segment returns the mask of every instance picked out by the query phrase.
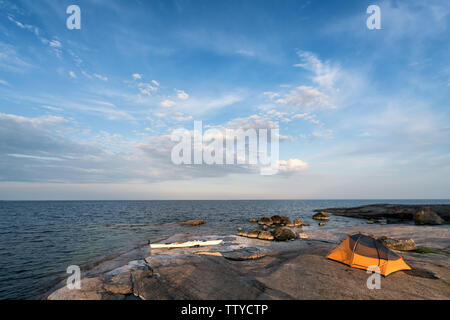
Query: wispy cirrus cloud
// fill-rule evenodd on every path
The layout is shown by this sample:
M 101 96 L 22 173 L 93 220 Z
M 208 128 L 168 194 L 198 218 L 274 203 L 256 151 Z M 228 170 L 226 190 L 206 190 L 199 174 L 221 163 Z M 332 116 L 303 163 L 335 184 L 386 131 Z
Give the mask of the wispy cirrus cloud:
M 325 108 L 333 109 L 337 108 L 335 107 L 330 100 L 330 97 L 313 87 L 307 86 L 299 86 L 287 94 L 283 97 L 276 100 L 275 103 L 279 104 L 296 107 L 302 109 L 327 109 Z
M 306 51 L 299 50 L 297 53 L 300 58 L 301 58 L 302 62 L 294 65 L 296 67 L 300 67 L 310 71 L 313 73 L 312 81 L 321 87 L 330 89 L 333 88 L 340 75 L 341 70 L 338 65 L 334 65 L 329 61 L 322 62 L 317 56 L 310 52 Z
M 35 66 L 30 62 L 26 60 L 28 60 L 26 57 L 19 53 L 18 49 L 15 46 L 1 42 L 0 43 L 0 69 L 5 71 L 23 73 Z

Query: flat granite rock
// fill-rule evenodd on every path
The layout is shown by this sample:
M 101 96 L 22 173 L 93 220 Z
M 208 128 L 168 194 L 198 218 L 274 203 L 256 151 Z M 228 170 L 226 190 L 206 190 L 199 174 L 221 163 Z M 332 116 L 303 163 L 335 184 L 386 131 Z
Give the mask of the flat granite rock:
M 267 250 L 262 250 L 258 248 L 252 247 L 248 248 L 246 248 L 229 252 L 222 253 L 222 256 L 226 258 L 227 259 L 237 261 L 252 260 L 259 259 L 265 256 L 269 253 Z
M 327 255 L 349 233 L 354 232 L 352 228 L 335 230 L 307 231 L 309 239 L 297 239 L 293 241 L 281 242 L 267 241 L 236 236 L 223 237 L 217 236 L 204 237 L 204 239 L 225 239 L 221 245 L 201 248 L 187 248 L 162 251 L 157 253 L 150 251 L 145 260 L 136 260 L 93 277 L 88 277 L 82 280 L 82 290 L 68 290 L 65 286 L 53 292 L 47 299 L 127 299 L 134 296 L 140 299 L 158 300 L 163 299 L 224 300 L 292 299 L 450 299 L 450 259 L 444 254 L 420 253 L 413 251 L 401 252 L 405 262 L 412 267 L 412 271 L 399 271 L 381 279 L 381 290 L 368 290 L 367 285 L 368 275 L 365 270 L 356 269 L 327 259 Z M 431 242 L 436 246 L 447 246 L 450 230 L 447 226 L 381 225 L 365 227 L 366 233 L 371 232 L 379 237 L 384 235 L 399 239 L 403 237 L 414 239 L 418 245 Z M 191 240 L 194 235 L 177 235 L 171 238 Z M 104 270 L 100 265 L 98 270 Z

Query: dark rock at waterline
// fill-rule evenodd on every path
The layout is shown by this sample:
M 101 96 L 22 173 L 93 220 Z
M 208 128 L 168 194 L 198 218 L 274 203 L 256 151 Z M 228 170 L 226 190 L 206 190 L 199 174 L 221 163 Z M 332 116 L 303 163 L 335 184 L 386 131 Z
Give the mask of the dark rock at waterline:
M 258 224 L 261 225 L 267 225 L 269 226 L 273 224 L 273 222 L 271 218 L 267 217 L 262 217 L 262 218 L 258 220 Z
M 274 237 L 271 232 L 267 231 L 260 231 L 258 235 L 258 239 L 263 240 L 271 241 L 274 240 Z
M 180 225 L 194 226 L 198 226 L 206 223 L 206 221 L 205 220 L 197 219 L 193 219 L 195 220 L 190 220 L 182 222 L 179 222 Z
M 236 234 L 239 236 L 244 237 L 248 237 L 248 233 L 243 231 L 240 231 Z
M 329 214 L 325 212 L 320 212 L 316 214 L 311 217 L 316 220 L 328 221 L 330 218 Z
M 272 224 L 277 225 L 286 225 L 291 223 L 290 219 L 288 217 L 281 215 L 275 215 L 271 217 L 272 223 Z
M 433 211 L 429 207 L 422 210 L 421 210 L 414 215 L 414 220 L 415 224 L 420 225 L 440 225 L 444 223 L 444 219 L 441 218 L 437 213 Z
M 298 236 L 297 235 L 291 228 L 287 227 L 279 227 L 274 230 L 273 235 L 276 241 L 285 241 L 289 240 L 294 239 Z
M 303 225 L 303 223 L 302 219 L 298 218 L 293 220 L 293 224 L 295 227 L 299 227 Z
M 313 210 L 316 212 L 320 212 L 325 211 L 334 215 L 358 218 L 378 220 L 382 218 L 386 218 L 388 223 L 394 223 L 406 220 L 412 221 L 417 213 L 428 208 L 435 213 L 445 221 L 444 223 L 450 223 L 450 205 L 443 204 L 437 205 L 408 205 L 386 204 L 374 204 L 372 205 L 368 205 L 356 207 L 340 208 L 330 208 Z
M 250 238 L 258 238 L 258 236 L 260 232 L 260 230 L 259 229 L 255 229 L 247 233 L 247 237 Z

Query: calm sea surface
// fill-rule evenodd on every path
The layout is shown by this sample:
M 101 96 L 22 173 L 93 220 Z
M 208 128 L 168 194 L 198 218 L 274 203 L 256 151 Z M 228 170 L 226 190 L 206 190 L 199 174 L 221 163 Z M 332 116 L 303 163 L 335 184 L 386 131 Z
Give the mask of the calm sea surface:
M 255 201 L 16 201 L 0 201 L 0 299 L 38 299 L 65 274 L 66 268 L 70 265 L 84 265 L 96 258 L 127 249 L 146 244 L 148 240 L 162 239 L 176 233 L 221 234 L 235 233 L 238 226 L 251 228 L 251 224 L 246 222 L 248 218 L 282 214 L 292 218 L 301 218 L 315 228 L 317 224 L 312 222 L 312 210 L 321 208 L 355 206 L 377 203 L 421 204 L 450 203 L 449 200 L 285 200 L 262 201 Z M 364 220 L 341 217 L 333 217 L 327 227 L 333 227 L 366 224 Z M 171 223 L 195 218 L 207 220 L 207 224 L 199 227 L 183 227 Z

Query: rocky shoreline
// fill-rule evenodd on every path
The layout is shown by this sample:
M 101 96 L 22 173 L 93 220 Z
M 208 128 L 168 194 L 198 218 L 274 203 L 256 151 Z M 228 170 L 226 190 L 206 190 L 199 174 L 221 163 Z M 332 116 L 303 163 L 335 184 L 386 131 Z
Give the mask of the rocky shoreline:
M 430 224 L 437 225 L 450 223 L 450 205 L 445 204 L 439 205 L 407 205 L 385 204 L 374 204 L 365 206 L 341 208 L 330 208 L 313 210 L 316 212 L 326 212 L 335 215 L 355 218 L 376 220 L 385 219 L 389 223 L 396 223 L 408 221 L 413 221 L 417 224 Z M 423 219 L 420 215 L 426 215 L 428 219 Z
M 295 232 L 305 234 L 308 239 L 296 237 L 288 241 L 270 241 L 236 235 L 201 237 L 201 240 L 222 239 L 223 243 L 217 246 L 168 250 L 145 247 L 139 248 L 102 263 L 82 274 L 81 290 L 69 290 L 63 282 L 46 297 L 51 300 L 88 300 L 111 299 L 115 300 L 136 299 L 154 300 L 161 299 L 343 299 L 450 299 L 450 228 L 444 226 L 392 225 L 375 225 L 351 228 L 307 230 L 309 228 L 280 226 L 274 229 L 290 228 Z M 378 290 L 368 290 L 366 284 L 368 275 L 364 270 L 354 269 L 342 264 L 326 259 L 327 254 L 349 234 L 358 232 L 394 239 L 412 238 L 417 248 L 400 253 L 411 267 L 412 271 L 399 271 L 382 280 L 382 288 Z M 200 239 L 188 234 L 177 234 L 165 240 L 167 243 Z

